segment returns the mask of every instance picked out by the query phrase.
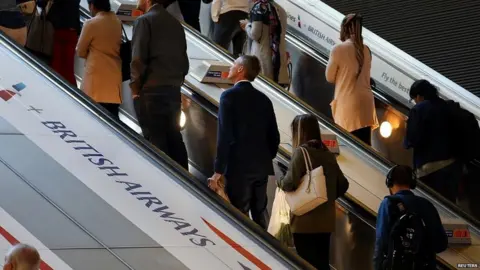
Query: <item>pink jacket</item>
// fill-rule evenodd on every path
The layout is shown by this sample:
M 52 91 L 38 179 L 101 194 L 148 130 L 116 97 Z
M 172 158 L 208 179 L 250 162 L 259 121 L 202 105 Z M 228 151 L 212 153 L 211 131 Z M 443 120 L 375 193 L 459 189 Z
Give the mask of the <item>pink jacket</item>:
M 352 41 L 348 40 L 339 44 L 332 49 L 329 61 L 326 70 L 326 77 L 327 81 L 335 84 L 335 92 L 333 101 L 331 103 L 332 113 L 335 123 L 339 125 L 350 132 L 362 128 L 367 127 L 378 128 L 378 123 L 375 107 L 373 94 L 370 85 L 370 73 L 372 57 L 367 46 L 364 46 L 364 64 L 361 73 L 357 79 L 357 74 L 359 66 L 356 58 L 354 45 Z

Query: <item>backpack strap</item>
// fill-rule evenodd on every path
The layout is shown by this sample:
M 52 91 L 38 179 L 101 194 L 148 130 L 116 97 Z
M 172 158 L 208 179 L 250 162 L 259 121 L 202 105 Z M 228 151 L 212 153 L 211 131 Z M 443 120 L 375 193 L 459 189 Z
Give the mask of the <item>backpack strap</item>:
M 391 195 L 392 196 L 387 196 L 386 199 L 391 203 L 391 207 L 394 207 L 395 211 L 401 215 L 406 213 L 407 210 L 405 205 L 403 201 L 399 196 Z

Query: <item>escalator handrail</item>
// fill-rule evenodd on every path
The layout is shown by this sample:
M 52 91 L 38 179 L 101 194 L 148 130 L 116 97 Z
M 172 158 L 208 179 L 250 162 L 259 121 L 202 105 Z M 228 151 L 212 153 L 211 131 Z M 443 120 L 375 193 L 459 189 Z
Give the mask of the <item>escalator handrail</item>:
M 353 198 L 345 194 L 345 196 L 337 198 L 336 202 L 347 211 L 363 222 L 369 227 L 374 230 L 376 230 L 376 214 L 371 211 L 368 211 L 363 205 Z M 216 118 L 218 118 L 218 107 L 209 100 L 204 98 L 199 94 L 200 100 L 193 95 L 192 94 L 191 98 L 195 100 L 198 104 L 200 106 L 207 111 Z M 276 157 L 277 161 L 282 163 L 284 166 L 288 166 L 292 156 L 285 151 L 280 148 L 278 152 Z M 437 265 L 444 267 L 440 269 L 454 269 L 445 261 L 441 257 L 437 256 Z M 184 90 L 188 93 L 195 93 L 194 87 L 184 83 Z M 138 124 L 131 116 L 126 116 L 128 117 Z
M 58 90 L 62 91 L 75 100 L 83 107 L 95 115 L 115 132 L 120 137 L 124 139 L 133 145 L 140 151 L 147 156 L 150 161 L 158 168 L 163 168 L 165 172 L 175 179 L 180 184 L 215 211 L 230 220 L 229 224 L 243 230 L 246 234 L 250 234 L 249 238 L 263 246 L 264 249 L 287 265 L 294 269 L 311 269 L 311 266 L 298 256 L 291 252 L 265 231 L 248 219 L 231 205 L 227 204 L 207 187 L 201 183 L 164 153 L 156 150 L 142 137 L 134 131 L 125 125 L 114 120 L 105 109 L 95 103 L 92 99 L 82 92 L 72 86 L 57 74 L 37 59 L 14 41 L 0 32 L 0 43 L 3 43 L 7 49 L 18 57 L 26 64 L 33 68 L 45 78 L 57 86 Z
M 279 86 L 262 75 L 256 78 L 275 90 L 275 92 L 281 95 L 286 99 L 290 101 L 303 110 L 313 115 L 328 129 L 332 131 L 338 136 L 347 144 L 352 148 L 369 157 L 381 167 L 385 174 L 389 168 L 394 167 L 393 163 L 381 155 L 372 148 L 352 135 L 347 131 L 341 127 L 336 125 L 334 122 L 324 115 L 317 111 L 297 97 L 286 91 Z M 440 207 L 444 208 L 448 212 L 460 216 L 467 221 L 476 232 L 480 232 L 480 221 L 476 219 L 471 215 L 433 190 L 420 181 L 417 186 L 419 187 L 419 192 L 431 197 L 438 201 Z M 226 50 L 213 42 L 209 39 L 187 24 L 182 22 L 184 29 L 210 47 L 215 48 L 215 51 L 223 57 L 229 60 L 231 64 L 235 60 L 231 54 Z
M 297 40 L 293 46 L 298 46 L 302 51 L 323 64 L 327 64 L 329 61 L 325 58 L 329 58 L 324 53 L 317 49 L 313 47 L 313 44 L 308 40 L 300 36 L 297 36 L 293 34 L 296 31 L 287 30 L 288 38 Z M 411 109 L 405 105 L 397 100 L 393 98 L 384 91 L 378 88 L 372 86 L 372 89 L 378 98 L 385 102 L 404 115 L 405 119 L 408 118 L 408 114 Z M 456 205 L 446 200 L 441 196 L 435 193 L 432 189 L 420 182 L 419 183 L 419 187 L 424 190 L 428 189 L 427 194 L 434 196 L 438 200 L 447 205 L 451 208 L 457 212 L 461 213 L 460 217 L 461 216 L 470 222 L 476 226 L 474 227 L 480 228 L 477 220 L 472 216 Z M 473 160 L 469 163 L 480 169 L 480 160 Z M 304 50 L 305 47 L 309 50 Z M 313 50 L 313 53 L 309 52 Z M 297 44 L 302 43 L 304 44 Z

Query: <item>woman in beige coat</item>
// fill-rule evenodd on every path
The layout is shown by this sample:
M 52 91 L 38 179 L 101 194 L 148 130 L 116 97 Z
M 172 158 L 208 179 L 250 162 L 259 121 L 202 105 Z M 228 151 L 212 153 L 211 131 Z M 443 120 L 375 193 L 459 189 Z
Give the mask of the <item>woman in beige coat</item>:
M 371 131 L 378 126 L 373 94 L 370 85 L 370 73 L 372 57 L 369 48 L 363 44 L 362 31 L 362 16 L 355 14 L 348 14 L 342 22 L 341 31 L 341 37 L 342 43 L 338 44 L 332 49 L 329 61 L 326 70 L 326 77 L 327 81 L 335 84 L 335 90 L 334 99 L 331 104 L 332 112 L 333 117 L 336 123 L 363 141 L 367 144 L 371 145 Z
M 270 0 L 254 0 L 250 15 L 250 22 L 242 21 L 241 26 L 246 32 L 249 39 L 246 54 L 256 56 L 260 61 L 263 75 L 271 79 L 277 83 L 285 87 L 289 85 L 288 62 L 286 51 L 287 12 L 282 7 Z
M 121 105 L 121 92 L 122 80 L 120 50 L 120 46 L 122 38 L 122 23 L 111 10 L 110 4 L 109 0 L 88 0 L 90 11 L 94 17 L 85 22 L 77 45 L 77 53 L 79 57 L 86 59 L 85 68 L 81 89 L 94 100 L 99 103 L 109 111 L 114 117 L 118 118 L 119 103 Z

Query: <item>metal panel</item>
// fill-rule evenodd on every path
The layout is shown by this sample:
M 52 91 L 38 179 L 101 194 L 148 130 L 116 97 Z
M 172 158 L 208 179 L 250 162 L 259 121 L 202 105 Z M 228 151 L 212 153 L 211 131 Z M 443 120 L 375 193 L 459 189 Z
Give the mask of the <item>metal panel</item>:
M 480 81 L 478 71 L 480 67 L 480 38 L 477 34 L 480 28 L 480 22 L 478 18 L 480 7 L 480 1 L 476 0 L 443 1 L 429 0 L 416 1 L 412 0 L 405 1 L 375 0 L 350 1 L 345 0 L 327 0 L 322 1 L 342 13 L 361 12 L 364 17 L 364 26 L 376 34 L 456 83 L 480 97 Z

